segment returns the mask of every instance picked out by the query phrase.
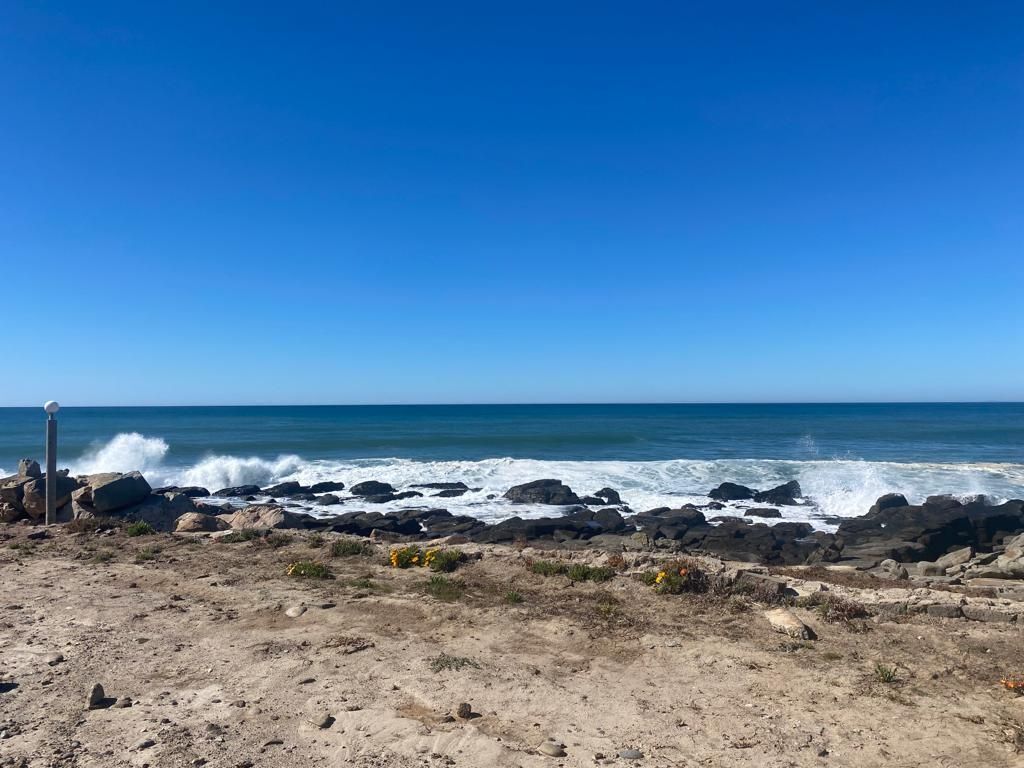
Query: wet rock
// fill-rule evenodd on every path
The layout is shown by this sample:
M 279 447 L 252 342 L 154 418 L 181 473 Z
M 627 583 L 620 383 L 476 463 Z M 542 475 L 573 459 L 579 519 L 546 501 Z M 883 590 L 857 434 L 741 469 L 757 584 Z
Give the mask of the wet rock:
M 554 479 L 543 479 L 515 486 L 507 491 L 503 497 L 515 503 L 524 503 L 567 506 L 565 505 L 580 504 L 580 498 L 566 485 L 562 481 Z
M 709 498 L 719 501 L 728 501 L 752 499 L 758 491 L 745 486 L 729 482 L 724 482 L 708 493 Z
M 777 509 L 771 508 L 752 508 L 745 510 L 744 515 L 748 517 L 771 518 L 781 518 L 782 516 L 781 512 Z
M 803 495 L 799 484 L 795 479 L 786 483 L 766 491 L 755 493 L 753 498 L 756 503 L 765 503 L 776 506 L 781 506 L 794 505 L 798 504 L 797 499 Z
M 240 486 L 226 488 L 216 491 L 212 495 L 216 497 L 228 498 L 235 497 L 241 497 L 243 498 L 260 494 L 262 489 L 257 485 L 244 485 Z
M 209 490 L 203 487 L 197 486 L 163 486 L 165 487 L 156 488 L 151 491 L 155 494 L 177 493 L 185 496 L 189 498 L 202 498 L 209 497 L 211 494 Z
M 594 493 L 593 496 L 603 499 L 606 504 L 611 505 L 620 505 L 622 502 L 620 495 L 617 491 L 609 487 L 605 487 Z
M 341 491 L 345 489 L 345 484 L 341 482 L 331 481 L 324 481 L 313 484 L 309 489 L 310 492 L 316 494 L 330 492 Z
M 365 497 L 370 496 L 392 495 L 395 491 L 394 487 L 388 483 L 376 481 L 365 481 L 352 486 L 349 491 L 352 495 Z
M 445 489 L 433 494 L 434 497 L 443 498 L 449 498 L 460 497 L 466 493 L 467 493 L 467 489 Z
M 465 491 L 469 490 L 468 486 L 462 482 L 436 482 L 432 483 L 413 484 L 409 486 L 415 488 L 433 490 L 460 490 Z
M 304 491 L 303 485 L 296 481 L 288 481 L 268 487 L 262 490 L 261 494 L 273 497 L 279 497 L 290 496 Z

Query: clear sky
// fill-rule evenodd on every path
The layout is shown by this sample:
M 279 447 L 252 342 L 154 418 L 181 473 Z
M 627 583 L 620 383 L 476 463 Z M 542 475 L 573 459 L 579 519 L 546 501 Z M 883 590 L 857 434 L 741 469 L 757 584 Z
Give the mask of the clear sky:
M 1024 6 L 1017 2 L 748 2 L 282 3 L 8 2 L 0 6 L 0 318 L 6 343 L 0 357 L 0 405 L 113 404 L 456 402 L 924 400 L 1024 399 Z

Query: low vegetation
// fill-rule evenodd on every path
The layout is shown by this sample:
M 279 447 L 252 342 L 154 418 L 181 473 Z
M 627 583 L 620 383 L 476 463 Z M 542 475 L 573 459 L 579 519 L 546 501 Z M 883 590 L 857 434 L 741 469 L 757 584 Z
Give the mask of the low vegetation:
M 158 547 L 145 547 L 137 552 L 135 559 L 136 563 L 142 563 L 151 561 L 156 559 L 156 557 L 162 550 Z
M 391 567 L 401 569 L 416 567 L 426 567 L 436 572 L 453 572 L 468 559 L 464 553 L 458 550 L 434 549 L 424 550 L 414 545 L 392 549 L 388 556 Z
M 430 668 L 434 673 L 438 673 L 442 671 L 458 671 L 468 667 L 479 669 L 480 666 L 477 662 L 470 658 L 450 655 L 442 652 L 441 654 L 428 660 Z
M 94 517 L 90 518 L 81 518 L 70 521 L 66 524 L 64 529 L 69 533 L 93 533 L 101 531 L 112 530 L 119 528 L 123 526 L 123 521 L 115 518 L 105 517 Z
M 603 566 L 593 566 L 577 563 L 573 564 L 542 560 L 536 560 L 528 564 L 530 571 L 536 574 L 544 576 L 551 576 L 564 575 L 574 582 L 581 582 L 590 581 L 599 583 L 607 581 L 614 577 L 616 572 L 614 568 Z
M 318 561 L 311 560 L 295 561 L 289 565 L 286 571 L 286 575 L 294 578 L 317 579 L 326 579 L 331 578 L 331 574 L 327 566 Z
M 828 623 L 842 623 L 849 624 L 855 620 L 867 618 L 870 614 L 867 608 L 860 602 L 829 592 L 813 593 L 797 602 L 802 607 L 814 609 L 822 620 Z
M 642 577 L 643 582 L 654 589 L 659 594 L 705 593 L 709 590 L 710 580 L 707 574 L 696 561 L 689 559 L 681 559 L 667 562 L 659 569 L 645 572 Z
M 889 684 L 895 683 L 898 680 L 896 667 L 887 665 L 880 662 L 875 665 L 874 672 L 874 676 L 877 681 L 882 683 Z
M 428 594 L 437 599 L 446 602 L 453 602 L 459 599 L 465 593 L 465 585 L 460 580 L 452 579 L 444 575 L 436 574 L 431 576 L 426 585 L 426 590 Z
M 504 598 L 504 601 L 511 604 L 520 604 L 524 602 L 524 596 L 519 592 L 513 589 L 506 591 Z
M 332 543 L 331 548 L 331 557 L 340 557 L 363 556 L 372 553 L 372 546 L 366 541 L 355 539 L 340 539 Z
M 242 529 L 229 532 L 216 540 L 221 543 L 228 544 L 246 542 L 261 539 L 265 536 L 265 532 L 259 529 Z
M 125 534 L 130 537 L 146 536 L 156 534 L 156 530 L 147 522 L 143 521 L 136 521 L 129 524 L 125 527 Z

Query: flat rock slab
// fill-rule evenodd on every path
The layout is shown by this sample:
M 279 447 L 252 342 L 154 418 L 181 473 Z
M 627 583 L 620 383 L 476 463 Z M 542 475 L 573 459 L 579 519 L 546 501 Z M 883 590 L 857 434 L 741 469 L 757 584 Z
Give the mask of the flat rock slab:
M 791 611 L 787 608 L 779 608 L 766 611 L 764 615 L 773 630 L 797 639 L 809 640 L 816 639 L 815 633 Z

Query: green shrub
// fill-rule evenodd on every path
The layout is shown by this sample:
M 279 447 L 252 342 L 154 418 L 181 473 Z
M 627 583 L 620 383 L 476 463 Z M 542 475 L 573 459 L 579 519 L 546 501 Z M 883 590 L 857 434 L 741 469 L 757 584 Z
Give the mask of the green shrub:
M 263 538 L 263 544 L 271 548 L 275 549 L 290 545 L 294 542 L 294 537 L 288 534 L 273 532 L 275 533 L 270 533 Z
M 340 539 L 332 543 L 331 548 L 331 557 L 361 556 L 369 554 L 373 549 L 368 542 L 356 539 Z
M 306 560 L 294 562 L 289 565 L 286 571 L 286 575 L 297 578 L 322 579 L 332 578 L 330 572 L 326 565 L 317 561 Z
M 146 547 L 137 552 L 135 559 L 136 563 L 141 563 L 154 560 L 161 551 L 160 547 Z
M 133 537 L 148 535 L 154 535 L 156 532 L 154 528 L 147 522 L 143 521 L 136 521 L 127 525 L 125 529 L 126 536 Z
M 70 533 L 90 533 L 107 530 L 115 529 L 123 526 L 123 521 L 115 518 L 105 517 L 92 517 L 90 518 L 81 518 L 70 521 L 65 526 L 65 530 Z
M 519 604 L 524 602 L 524 598 L 522 594 L 515 590 L 510 590 L 506 592 L 504 598 L 505 602 L 512 604 Z
M 655 571 L 647 571 L 642 576 L 643 583 L 654 588 L 658 594 L 704 593 L 708 591 L 711 585 L 710 579 L 696 561 L 684 559 L 665 563 L 661 568 Z
M 614 568 L 599 566 L 597 567 L 579 563 L 570 564 L 539 560 L 530 563 L 529 568 L 533 573 L 545 576 L 565 575 L 575 582 L 591 581 L 596 582 L 604 582 L 614 577 L 615 572 Z
M 874 674 L 875 678 L 880 682 L 890 684 L 897 681 L 897 671 L 896 667 L 891 667 L 879 662 L 875 665 Z
M 466 554 L 458 550 L 428 550 L 425 555 L 425 561 L 427 565 L 432 571 L 439 572 L 453 572 L 463 563 L 467 560 Z
M 422 566 L 424 563 L 424 555 L 420 547 L 411 545 L 391 550 L 389 554 L 390 567 L 404 569 L 416 566 Z

